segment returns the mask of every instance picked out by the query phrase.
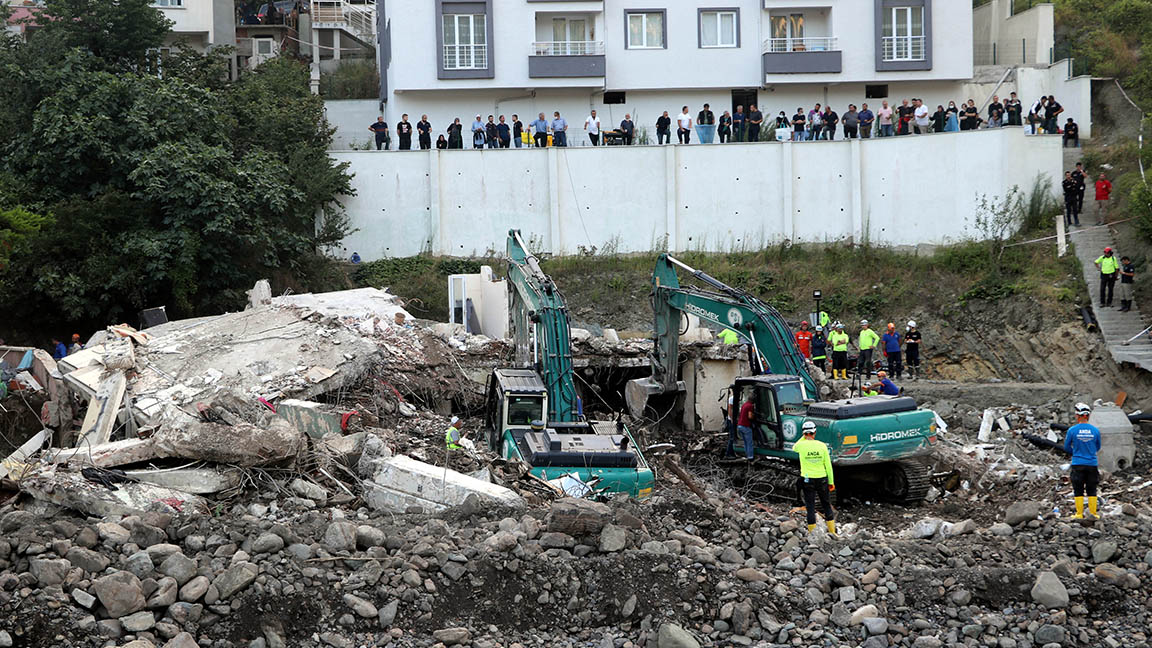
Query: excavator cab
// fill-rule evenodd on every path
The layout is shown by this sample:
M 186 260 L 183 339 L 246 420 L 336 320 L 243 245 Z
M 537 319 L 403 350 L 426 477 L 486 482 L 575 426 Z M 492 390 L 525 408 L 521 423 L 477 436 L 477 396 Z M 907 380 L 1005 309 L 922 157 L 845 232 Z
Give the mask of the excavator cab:
M 530 430 L 532 421 L 544 421 L 547 417 L 548 394 L 542 380 L 535 371 L 528 369 L 497 369 L 490 375 L 488 383 L 485 421 L 487 430 L 487 443 L 490 450 L 500 453 L 504 431 L 525 433 Z
M 754 439 L 756 447 L 777 451 L 783 451 L 787 442 L 788 448 L 797 438 L 795 423 L 784 415 L 797 408 L 803 409 L 806 398 L 806 394 L 803 384 L 796 375 L 768 374 L 738 379 L 731 388 L 737 408 L 749 399 L 753 399 L 757 420 L 754 429 Z

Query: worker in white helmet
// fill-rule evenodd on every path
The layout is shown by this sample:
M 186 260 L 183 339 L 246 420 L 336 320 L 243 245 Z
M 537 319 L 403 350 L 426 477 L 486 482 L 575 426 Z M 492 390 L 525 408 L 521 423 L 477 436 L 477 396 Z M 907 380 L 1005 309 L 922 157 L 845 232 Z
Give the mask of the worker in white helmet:
M 910 319 L 907 323 L 906 332 L 904 336 L 905 352 L 905 367 L 911 380 L 918 380 L 920 372 L 920 354 L 921 334 L 918 330 L 916 321 Z

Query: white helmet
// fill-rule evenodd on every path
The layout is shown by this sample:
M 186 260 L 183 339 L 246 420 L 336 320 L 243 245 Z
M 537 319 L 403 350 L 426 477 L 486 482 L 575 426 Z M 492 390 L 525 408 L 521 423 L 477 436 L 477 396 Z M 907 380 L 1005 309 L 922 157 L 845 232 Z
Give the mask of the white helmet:
M 810 421 L 805 421 L 802 425 L 802 434 L 816 434 L 816 426 L 814 422 Z
M 915 321 L 913 320 L 909 320 L 907 324 L 908 328 L 915 328 L 917 325 Z
M 1075 413 L 1078 415 L 1088 416 L 1091 412 L 1091 408 L 1086 403 L 1080 402 L 1074 406 Z
M 860 325 L 868 325 L 869 323 L 869 321 L 867 319 L 863 319 L 860 321 Z

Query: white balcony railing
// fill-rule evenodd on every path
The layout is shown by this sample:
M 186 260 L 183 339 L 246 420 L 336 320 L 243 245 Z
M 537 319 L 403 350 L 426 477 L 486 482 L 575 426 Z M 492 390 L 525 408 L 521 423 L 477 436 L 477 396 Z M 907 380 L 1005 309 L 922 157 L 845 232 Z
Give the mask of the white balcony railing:
M 807 37 L 805 38 L 771 38 L 764 41 L 763 53 L 770 53 L 801 52 L 808 51 L 833 51 L 838 50 L 837 37 Z
M 896 37 L 883 37 L 882 42 L 882 57 L 884 61 L 921 61 L 925 59 L 926 41 L 925 36 L 898 36 Z
M 361 4 L 355 4 L 342 0 L 313 0 L 311 6 L 313 23 L 318 27 L 326 27 L 342 29 L 352 34 L 365 43 L 374 44 L 376 24 L 375 5 L 371 3 Z
M 486 45 L 443 45 L 443 66 L 445 70 L 461 70 L 478 69 L 482 70 L 488 68 L 488 53 Z
M 531 55 L 538 56 L 564 56 L 605 55 L 605 45 L 603 41 L 555 41 L 553 42 L 536 42 L 532 43 Z

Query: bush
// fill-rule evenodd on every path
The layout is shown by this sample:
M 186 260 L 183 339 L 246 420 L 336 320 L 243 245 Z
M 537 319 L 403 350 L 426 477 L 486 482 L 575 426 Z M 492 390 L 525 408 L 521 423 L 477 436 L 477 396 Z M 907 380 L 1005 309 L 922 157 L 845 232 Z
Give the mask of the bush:
M 380 81 L 375 62 L 371 60 L 345 62 L 332 73 L 322 74 L 320 80 L 320 93 L 326 99 L 334 100 L 347 99 L 374 99 L 379 98 L 380 90 Z

